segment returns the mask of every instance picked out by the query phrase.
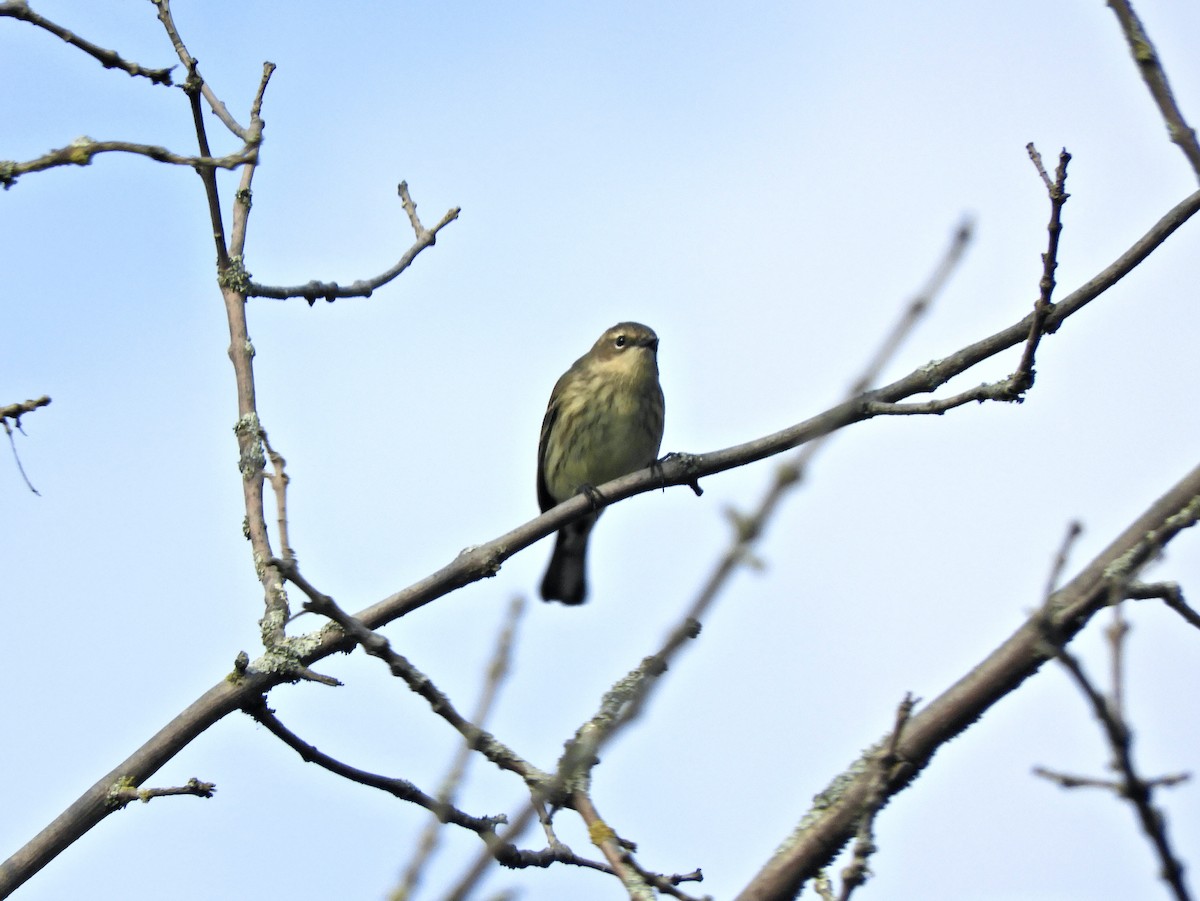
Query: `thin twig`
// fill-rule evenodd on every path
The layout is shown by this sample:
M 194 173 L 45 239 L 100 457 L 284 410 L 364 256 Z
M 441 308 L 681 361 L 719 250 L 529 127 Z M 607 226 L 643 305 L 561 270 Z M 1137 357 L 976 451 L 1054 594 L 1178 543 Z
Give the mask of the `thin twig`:
M 281 554 L 284 561 L 290 565 L 296 560 L 288 538 L 287 489 L 290 479 L 286 472 L 286 460 L 270 446 L 266 429 L 260 429 L 260 437 L 273 470 L 269 477 L 276 500 L 277 510 L 277 527 Z
M 572 794 L 572 805 L 587 826 L 589 837 L 595 846 L 600 849 L 612 870 L 620 880 L 632 901 L 654 901 L 656 895 L 649 883 L 640 872 L 628 863 L 626 849 L 612 828 L 600 817 L 587 791 L 579 787 Z
M 440 823 L 456 825 L 481 835 L 494 836 L 496 826 L 508 822 L 505 815 L 478 817 L 465 813 L 449 803 L 424 793 L 411 782 L 402 778 L 388 777 L 358 769 L 334 758 L 306 742 L 282 724 L 275 712 L 267 706 L 263 698 L 257 703 L 246 706 L 245 712 L 298 753 L 303 760 L 317 765 L 347 780 L 384 791 L 401 800 L 421 806 L 432 813 Z
M 1048 249 L 1042 254 L 1043 270 L 1039 283 L 1039 295 L 1034 307 L 1034 314 L 1020 363 L 1010 379 L 1013 384 L 1013 399 L 1019 401 L 1034 384 L 1035 376 L 1034 368 L 1036 353 L 1042 337 L 1047 319 L 1054 308 L 1052 298 L 1056 283 L 1055 276 L 1059 243 L 1062 229 L 1062 209 L 1070 195 L 1065 190 L 1067 167 L 1071 158 L 1065 148 L 1060 152 L 1058 165 L 1053 182 L 1050 181 L 1036 147 L 1031 142 L 1026 149 L 1047 188 L 1051 206 L 1051 214 L 1048 226 Z
M 1048 630 L 1046 638 L 1053 648 L 1054 654 L 1076 683 L 1102 727 L 1114 756 L 1113 767 L 1121 777 L 1115 785 L 1116 792 L 1134 807 L 1140 825 L 1160 862 L 1160 875 L 1178 901 L 1189 901 L 1191 896 L 1183 877 L 1183 865 L 1174 852 L 1167 831 L 1165 816 L 1153 803 L 1153 791 L 1156 786 L 1177 784 L 1184 780 L 1177 776 L 1162 777 L 1156 780 L 1145 780 L 1139 776 L 1134 765 L 1132 752 L 1133 736 L 1115 699 L 1106 698 L 1092 683 L 1078 660 Z M 1075 784 L 1100 785 L 1104 783 L 1075 778 Z M 1054 780 L 1066 788 L 1068 780 L 1060 776 Z
M 22 415 L 48 405 L 52 401 L 48 395 L 42 397 L 8 405 L 0 408 L 0 420 L 6 433 L 18 471 L 29 490 L 35 495 L 40 497 L 40 493 L 33 485 L 24 469 L 15 443 L 14 430 L 20 431 L 24 434 L 20 421 Z
M 437 235 L 446 225 L 458 218 L 461 211 L 459 207 L 451 208 L 433 228 L 425 228 L 417 217 L 416 208 L 409 195 L 406 182 L 401 182 L 398 189 L 403 207 L 408 215 L 417 239 L 394 265 L 384 272 L 370 279 L 358 280 L 346 287 L 334 282 L 311 281 L 303 285 L 289 287 L 267 286 L 252 282 L 247 287 L 246 295 L 274 299 L 305 298 L 311 307 L 319 298 L 331 302 L 339 298 L 370 297 L 375 290 L 393 280 L 406 270 L 423 250 L 435 244 Z
M 1196 628 L 1200 628 L 1200 614 L 1187 604 L 1180 586 L 1175 582 L 1146 583 L 1134 582 L 1126 587 L 1125 596 L 1132 600 L 1160 599 L 1164 601 L 1168 607 L 1176 612 L 1188 623 Z
M 1075 543 L 1083 532 L 1083 525 L 1078 521 L 1072 521 L 1069 525 L 1061 545 L 1055 557 L 1048 577 L 1043 599 L 1044 604 L 1058 588 L 1069 559 L 1070 553 Z
M 128 780 L 120 780 L 111 787 L 108 796 L 108 803 L 112 809 L 120 809 L 134 801 L 149 802 L 152 798 L 186 795 L 204 798 L 212 798 L 216 790 L 215 784 L 191 778 L 184 786 L 161 788 L 139 789 Z
M 1033 774 L 1052 782 L 1065 789 L 1084 788 L 1098 788 L 1111 791 L 1119 796 L 1122 791 L 1122 784 L 1117 780 L 1095 778 L 1063 773 L 1040 766 L 1032 768 Z M 1191 779 L 1191 774 L 1182 772 L 1143 780 L 1148 787 L 1171 787 L 1185 783 Z

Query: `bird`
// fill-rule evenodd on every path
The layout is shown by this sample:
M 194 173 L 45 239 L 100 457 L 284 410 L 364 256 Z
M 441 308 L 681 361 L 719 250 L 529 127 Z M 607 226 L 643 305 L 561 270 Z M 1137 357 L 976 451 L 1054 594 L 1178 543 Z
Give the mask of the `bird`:
M 537 472 L 537 496 L 542 513 L 581 492 L 594 495 L 595 486 L 654 464 L 657 458 L 664 430 L 664 400 L 659 381 L 657 358 L 659 340 L 654 330 L 637 322 L 622 322 L 606 330 L 589 350 L 558 379 L 551 394 L 540 432 Z M 602 511 L 598 510 L 560 528 L 541 587 L 542 599 L 572 605 L 583 604 L 587 593 L 585 561 L 588 538 Z

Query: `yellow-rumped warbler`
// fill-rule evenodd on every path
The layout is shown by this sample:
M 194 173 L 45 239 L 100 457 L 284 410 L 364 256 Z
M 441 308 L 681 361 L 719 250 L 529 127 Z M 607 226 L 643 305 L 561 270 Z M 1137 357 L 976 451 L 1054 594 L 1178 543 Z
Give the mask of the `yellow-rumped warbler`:
M 639 323 L 623 322 L 608 329 L 585 355 L 576 361 L 558 381 L 553 389 L 542 425 L 538 453 L 537 486 L 539 505 L 543 512 L 582 491 L 651 465 L 657 459 L 664 428 L 664 401 L 658 378 L 657 357 L 658 339 L 653 330 Z M 586 594 L 585 559 L 588 537 L 599 516 L 599 511 L 563 527 L 558 533 L 553 554 L 541 586 L 542 598 L 574 605 L 583 603 Z

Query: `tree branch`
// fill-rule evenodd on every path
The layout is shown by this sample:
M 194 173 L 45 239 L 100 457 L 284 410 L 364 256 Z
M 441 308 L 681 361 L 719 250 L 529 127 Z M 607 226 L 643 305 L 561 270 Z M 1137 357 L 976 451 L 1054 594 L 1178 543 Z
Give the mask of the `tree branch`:
M 282 723 L 261 697 L 259 703 L 246 706 L 246 713 L 266 728 L 299 754 L 302 759 L 358 784 L 383 790 L 401 800 L 416 804 L 433 813 L 440 823 L 456 825 L 481 835 L 494 835 L 495 826 L 507 822 L 506 815 L 478 817 L 467 814 L 445 801 L 430 796 L 405 779 L 383 776 L 356 768 L 334 758 L 304 741 Z
M 184 795 L 189 795 L 208 799 L 213 797 L 216 790 L 215 784 L 191 778 L 184 786 L 161 788 L 139 789 L 125 780 L 120 780 L 111 787 L 109 794 L 109 803 L 114 810 L 120 810 L 133 801 L 149 802 L 153 798 Z
M 1114 671 L 1112 696 L 1107 699 L 1087 675 L 1078 659 L 1064 648 L 1052 634 L 1046 636 L 1054 655 L 1067 671 L 1080 690 L 1104 732 L 1113 757 L 1112 766 L 1120 775 L 1119 781 L 1105 785 L 1102 781 L 1074 778 L 1041 770 L 1041 774 L 1051 778 L 1063 787 L 1098 786 L 1108 787 L 1134 807 L 1141 827 L 1159 860 L 1161 876 L 1177 901 L 1189 901 L 1191 896 L 1183 877 L 1184 867 L 1174 852 L 1170 842 L 1163 812 L 1153 804 L 1153 789 L 1159 786 L 1177 784 L 1186 779 L 1187 775 L 1175 775 L 1148 780 L 1138 774 L 1132 756 L 1133 734 L 1125 718 L 1121 698 L 1123 681 L 1121 674 L 1122 641 L 1128 629 L 1121 617 L 1119 604 L 1114 610 L 1114 628 L 1109 631 Z
M 223 157 L 181 155 L 160 146 L 121 141 L 96 141 L 84 135 L 73 140 L 68 146 L 52 150 L 33 160 L 22 162 L 0 160 L 0 185 L 6 189 L 11 187 L 21 175 L 67 165 L 88 166 L 98 154 L 117 152 L 142 155 L 159 162 L 201 169 L 233 169 L 257 159 L 258 145 L 247 145 L 240 150 Z
M 451 208 L 434 227 L 428 229 L 422 225 L 416 213 L 416 206 L 409 195 L 407 183 L 402 181 L 397 188 L 403 207 L 408 215 L 417 239 L 394 265 L 384 272 L 370 279 L 356 281 L 347 287 L 334 282 L 311 281 L 303 285 L 291 287 L 267 286 L 251 282 L 247 289 L 247 295 L 274 299 L 305 298 L 311 307 L 320 298 L 332 303 L 337 298 L 370 297 L 375 290 L 393 280 L 409 267 L 418 255 L 425 249 L 435 244 L 437 234 L 448 224 L 458 218 L 461 211 L 459 207 Z
M 1109 0 L 1108 4 L 1116 16 L 1128 43 L 1134 60 L 1166 124 L 1171 141 L 1179 146 L 1198 177 L 1200 177 L 1200 148 L 1195 131 L 1189 126 L 1176 102 L 1165 72 L 1160 63 L 1156 50 L 1131 4 L 1126 0 Z
M 31 8 L 26 0 L 7 0 L 0 3 L 0 17 L 9 17 L 28 22 L 51 33 L 99 61 L 106 69 L 118 69 L 134 77 L 146 77 L 153 83 L 168 86 L 172 85 L 172 68 L 151 69 L 124 59 L 116 51 L 103 48 L 79 36 L 65 28 L 45 18 Z
M 48 396 L 43 396 L 36 399 L 30 399 L 23 402 L 18 402 L 0 407 L 0 420 L 13 420 L 13 427 L 20 428 L 20 417 L 25 414 L 50 404 L 52 399 Z

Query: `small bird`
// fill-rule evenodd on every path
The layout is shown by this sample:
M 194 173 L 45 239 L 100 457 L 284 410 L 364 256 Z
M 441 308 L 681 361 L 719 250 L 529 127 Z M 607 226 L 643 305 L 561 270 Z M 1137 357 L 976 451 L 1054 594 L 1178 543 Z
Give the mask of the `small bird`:
M 657 458 L 664 429 L 664 401 L 658 378 L 657 356 L 658 338 L 653 330 L 636 322 L 623 322 L 606 330 L 587 353 L 576 361 L 558 380 L 552 392 L 541 429 L 538 453 L 537 490 L 539 505 L 543 512 L 583 491 L 591 493 L 596 486 L 651 465 Z M 557 534 L 554 550 L 540 589 L 543 599 L 573 605 L 583 604 L 586 594 L 585 561 L 588 537 L 601 511 L 564 526 Z

